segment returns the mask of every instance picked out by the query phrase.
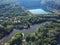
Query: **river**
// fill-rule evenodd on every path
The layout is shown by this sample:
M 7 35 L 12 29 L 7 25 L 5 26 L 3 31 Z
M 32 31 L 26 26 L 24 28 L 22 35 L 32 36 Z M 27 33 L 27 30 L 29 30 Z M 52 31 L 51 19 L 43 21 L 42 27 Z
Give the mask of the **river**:
M 24 33 L 25 36 L 30 33 L 35 32 L 37 28 L 43 24 L 45 24 L 49 22 L 45 22 L 41 24 L 30 25 L 32 26 L 28 29 L 25 29 L 21 30 L 15 29 L 7 36 L 6 36 L 0 40 L 0 45 L 4 45 L 4 43 L 8 42 L 16 33 L 20 32 Z

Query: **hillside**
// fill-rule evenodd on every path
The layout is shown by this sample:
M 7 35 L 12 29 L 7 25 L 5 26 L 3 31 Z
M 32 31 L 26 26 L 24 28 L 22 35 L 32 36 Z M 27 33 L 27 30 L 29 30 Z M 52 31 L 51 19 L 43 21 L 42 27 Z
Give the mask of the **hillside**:
M 8 1 L 10 0 L 4 1 L 6 0 L 1 1 L 3 0 L 0 0 L 1 4 L 0 2 L 0 16 L 4 16 L 8 17 L 9 15 L 9 17 L 16 16 L 23 16 L 21 15 L 25 16 L 23 15 L 29 15 L 31 13 L 27 11 L 23 8 L 25 7 L 23 7 L 18 4 L 19 3 L 15 1 L 17 0 L 11 1 L 13 0 Z M 15 4 L 15 2 L 16 2 L 16 3 Z
M 59 13 L 60 11 L 60 0 L 44 0 L 46 1 L 42 0 L 41 3 L 42 7 L 44 7 L 44 8 L 54 12 Z
M 26 9 L 32 9 L 30 8 L 34 9 L 39 8 L 43 8 L 44 10 L 48 10 L 58 13 L 60 12 L 60 2 L 59 4 L 60 0 L 55 0 L 57 1 L 53 0 L 13 0 L 15 1 L 9 0 L 2 0 L 4 1 L 0 0 L 0 8 L 4 7 L 4 4 L 5 5 L 9 5 L 9 4 L 13 6 L 16 5 L 18 5 L 25 8 Z M 12 8 L 11 6 L 9 9 Z M 3 6 L 1 6 L 2 4 Z M 19 10 L 18 11 L 19 13 Z
M 57 0 L 0 0 L 0 45 L 60 45 L 60 2 L 59 4 L 60 0 L 55 1 Z M 29 11 L 29 10 L 34 9 L 40 9 L 40 8 L 44 10 L 44 11 L 55 12 L 55 13 L 47 14 L 43 13 L 45 14 L 31 14 Z M 36 11 L 40 13 L 42 11 Z M 35 10 L 34 12 L 36 13 Z

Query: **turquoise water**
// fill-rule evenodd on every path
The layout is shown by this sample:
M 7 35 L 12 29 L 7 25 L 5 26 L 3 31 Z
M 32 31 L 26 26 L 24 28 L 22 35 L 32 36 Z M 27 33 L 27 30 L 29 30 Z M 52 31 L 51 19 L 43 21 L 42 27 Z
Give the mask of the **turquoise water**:
M 30 9 L 29 11 L 33 14 L 50 14 L 53 13 L 49 11 L 45 11 L 44 9 Z
M 48 10 L 48 11 L 46 11 L 47 9 L 44 8 L 43 10 L 43 6 L 42 8 L 40 1 L 41 3 L 41 0 L 20 0 L 21 3 L 19 4 L 21 5 L 26 9 L 32 13 L 33 14 L 49 14 L 53 13 Z
M 48 14 L 52 13 L 52 12 L 44 10 L 42 6 L 41 8 L 41 2 L 40 4 L 41 0 L 20 0 L 20 5 L 22 6 L 29 11 L 34 14 Z
M 23 7 L 27 10 L 34 14 L 49 14 L 53 12 L 46 11 L 45 7 L 44 10 L 41 4 L 41 0 L 13 0 L 15 1 L 9 0 L 5 1 L 5 0 L 4 1 L 0 1 L 0 4 L 8 3 L 15 4 L 19 5 Z

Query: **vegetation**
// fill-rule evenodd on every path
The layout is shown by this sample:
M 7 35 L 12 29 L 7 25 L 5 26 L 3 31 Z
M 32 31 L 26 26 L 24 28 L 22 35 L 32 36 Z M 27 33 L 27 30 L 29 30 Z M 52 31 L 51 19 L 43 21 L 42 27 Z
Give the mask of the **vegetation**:
M 59 30 L 60 32 L 60 24 L 58 23 L 49 22 L 49 23 L 43 25 L 38 28 L 37 31 L 31 34 L 27 35 L 26 39 L 27 43 L 27 45 L 30 45 L 28 44 L 33 45 L 50 45 L 48 44 L 53 45 L 57 45 L 57 43 L 58 41 L 56 40 L 59 40 L 57 37 L 58 34 L 60 34 Z
M 27 45 L 58 45 L 56 44 L 60 43 L 60 15 L 59 11 L 60 9 L 60 5 L 56 2 L 60 2 L 58 1 L 55 2 L 55 1 L 56 0 L 52 1 L 47 0 L 49 1 L 44 1 L 44 5 L 43 3 L 41 3 L 41 7 L 45 10 L 47 11 L 48 10 L 52 11 L 54 14 L 40 14 L 42 15 L 38 14 L 40 15 L 36 14 L 37 15 L 33 14 L 32 14 L 28 11 L 23 8 L 25 7 L 20 7 L 20 4 L 18 4 L 20 2 L 16 1 L 19 2 L 17 3 L 14 1 L 10 3 L 10 1 L 4 2 L 5 1 L 0 1 L 3 3 L 0 3 L 0 39 L 1 39 L 6 36 L 10 34 L 14 29 L 21 29 L 19 30 L 23 29 L 27 29 L 31 27 L 31 25 L 42 23 L 47 22 L 49 23 L 43 24 L 39 27 L 38 26 L 38 30 L 37 28 L 36 31 L 32 33 L 28 34 L 27 33 L 24 37 L 22 33 L 23 32 L 20 32 L 14 35 L 11 39 L 12 40 L 8 40 L 7 38 L 8 42 L 5 43 L 7 44 L 5 45 L 24 45 L 22 44 Z M 3 39 L 2 43 L 0 42 L 1 43 L 0 45 L 3 44 L 2 45 L 6 42 L 4 42 L 3 41 L 7 41 L 6 40 L 4 40 L 6 38 Z
M 23 8 L 18 5 L 5 4 L 1 5 L 0 6 L 0 16 L 8 17 L 19 16 L 24 16 L 29 15 L 29 12 L 25 11 Z
M 60 24 L 59 23 L 60 23 L 60 15 L 57 15 L 57 14 L 46 14 L 46 15 L 32 15 L 30 13 L 28 14 L 27 13 L 22 13 L 23 11 L 20 13 L 20 12 L 18 12 L 19 14 L 18 15 L 12 9 L 10 10 L 10 9 L 6 9 L 6 10 L 9 10 L 10 12 L 8 12 L 7 13 L 4 11 L 5 9 L 2 10 L 2 13 L 0 12 L 1 13 L 0 15 L 0 39 L 2 39 L 5 36 L 11 33 L 11 31 L 13 31 L 13 29 L 27 29 L 30 28 L 31 25 L 38 24 L 38 23 L 49 22 L 49 21 L 53 21 L 52 22 L 41 26 L 38 28 L 37 31 L 31 34 L 30 34 L 26 36 L 26 42 L 25 43 L 26 43 L 26 45 L 29 45 L 30 44 L 30 45 L 40 45 L 41 44 L 41 45 L 48 45 L 49 43 L 50 45 L 57 45 L 57 35 L 60 33 L 58 32 L 60 28 Z M 22 45 L 22 34 L 21 33 L 19 33 L 14 36 L 13 36 L 13 39 L 10 40 L 10 41 L 8 41 L 9 45 Z M 13 15 L 11 11 L 13 11 Z M 3 13 L 3 15 L 2 14 Z M 17 8 L 17 7 L 16 7 Z M 18 9 L 19 9 L 19 8 Z M 3 12 L 4 12 L 4 13 Z M 11 12 L 11 13 L 10 12 Z M 9 13 L 10 13 L 10 14 Z M 16 15 L 15 14 L 16 14 Z
M 38 30 L 30 34 L 27 34 L 26 39 L 25 37 L 26 40 L 24 44 L 25 45 L 57 45 L 59 39 L 58 38 L 58 37 L 60 33 L 60 23 L 53 22 L 49 22 L 47 23 L 42 25 L 37 29 Z M 22 33 L 18 33 L 14 36 L 13 37 L 8 43 L 8 44 L 13 45 L 22 45 L 22 42 L 23 38 Z
M 55 21 L 59 19 L 60 15 L 56 15 L 52 14 L 50 15 L 35 15 L 23 16 L 18 16 L 10 18 L 9 18 L 5 20 L 0 21 L 0 24 L 5 25 L 3 26 L 8 25 L 14 25 L 15 27 L 16 28 L 20 28 L 18 29 L 22 28 L 21 29 L 25 28 L 29 28 L 31 24 L 36 24 L 41 23 L 47 21 Z
M 0 26 L 0 39 L 5 36 L 9 34 L 10 34 L 11 31 L 13 31 L 13 25 L 8 25 L 5 27 L 1 25 Z
M 1 24 L 0 28 L 1 27 L 4 29 L 0 29 L 3 31 L 0 31 L 1 33 L 0 34 L 0 38 L 5 37 L 3 36 L 8 35 L 12 30 L 13 32 L 14 27 L 16 29 L 26 29 L 30 28 L 30 26 L 35 24 L 42 23 L 47 21 L 51 21 L 59 23 L 60 15 L 52 14 L 49 14 L 45 15 L 32 15 L 22 16 L 18 16 L 14 17 L 14 16 L 10 18 L 6 18 L 5 16 L 5 18 L 1 18 L 0 21 L 0 26 Z M 3 17 L 4 17 L 4 16 L 3 15 Z
M 23 36 L 21 32 L 18 33 L 14 36 L 12 38 L 7 44 L 12 45 L 22 45 L 22 42 Z

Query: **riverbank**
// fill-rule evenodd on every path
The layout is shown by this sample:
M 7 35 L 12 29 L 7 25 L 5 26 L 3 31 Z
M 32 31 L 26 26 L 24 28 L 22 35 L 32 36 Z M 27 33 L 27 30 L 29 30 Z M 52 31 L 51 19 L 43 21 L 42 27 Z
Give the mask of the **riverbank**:
M 41 24 L 36 24 L 31 26 L 31 28 L 27 29 L 20 30 L 14 29 L 13 32 L 10 33 L 10 35 L 6 36 L 2 39 L 0 41 L 0 45 L 3 45 L 11 39 L 16 33 L 20 32 L 24 33 L 25 36 L 30 33 L 31 33 L 35 32 L 37 28 L 43 24 L 47 23 L 49 22 L 45 22 Z

